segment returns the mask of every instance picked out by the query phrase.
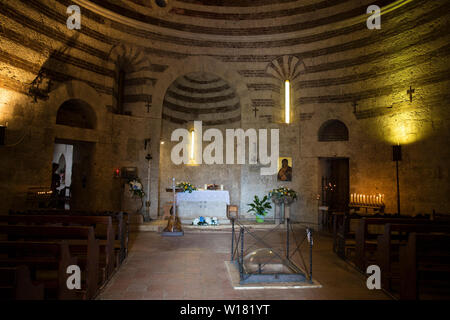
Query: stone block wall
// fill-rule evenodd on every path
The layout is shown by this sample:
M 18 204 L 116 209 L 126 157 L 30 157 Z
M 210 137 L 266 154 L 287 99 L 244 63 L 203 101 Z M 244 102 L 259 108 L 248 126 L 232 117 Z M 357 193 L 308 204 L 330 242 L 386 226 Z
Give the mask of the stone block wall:
M 123 210 L 123 181 L 114 178 L 115 168 L 136 167 L 147 192 L 147 153 L 151 153 L 150 214 L 155 218 L 166 200 L 163 190 L 166 178 L 175 175 L 203 186 L 206 177 L 215 177 L 233 189 L 232 201 L 240 204 L 241 213 L 254 194 L 262 194 L 279 185 L 275 176 L 265 177 L 259 175 L 259 165 L 209 168 L 186 167 L 179 169 L 167 162 L 168 145 L 161 146 L 161 140 L 166 140 L 172 128 L 164 114 L 177 118 L 164 109 L 164 100 L 169 87 L 180 77 L 197 71 L 213 74 L 227 82 L 239 99 L 240 118 L 226 125 L 245 128 L 280 128 L 280 155 L 294 158 L 293 181 L 287 185 L 298 191 L 301 197 L 293 206 L 293 219 L 313 225 L 317 222 L 318 195 L 320 191 L 319 157 L 349 157 L 351 193 L 385 193 L 388 212 L 395 212 L 395 164 L 392 160 L 392 145 L 399 143 L 403 146 L 403 160 L 400 164 L 402 213 L 413 214 L 432 211 L 449 212 L 449 152 L 446 146 L 449 140 L 449 112 L 447 106 L 449 86 L 448 58 L 449 48 L 448 21 L 449 3 L 439 1 L 412 1 L 401 5 L 392 0 L 378 1 L 383 13 L 381 30 L 367 30 L 365 10 L 373 1 L 268 1 L 216 2 L 177 0 L 164 9 L 134 1 L 81 1 L 82 27 L 79 31 L 66 28 L 68 0 L 43 0 L 23 1 L 3 0 L 0 5 L 1 28 L 0 35 L 0 125 L 8 124 L 6 146 L 0 146 L 0 212 L 23 207 L 26 190 L 31 186 L 50 186 L 52 157 L 55 139 L 73 140 L 94 143 L 91 173 L 92 177 L 86 206 L 101 210 Z M 56 116 L 59 106 L 71 98 L 84 100 L 95 111 L 98 126 L 93 130 L 56 125 Z M 329 119 L 341 120 L 349 128 L 349 141 L 318 143 L 318 129 Z M 125 67 L 124 114 L 117 114 L 117 69 Z M 284 124 L 284 82 L 288 77 L 292 86 L 292 123 Z M 30 96 L 30 83 L 42 74 L 41 97 Z M 415 91 L 411 102 L 407 91 L 411 86 Z M 146 150 L 145 139 L 152 139 Z

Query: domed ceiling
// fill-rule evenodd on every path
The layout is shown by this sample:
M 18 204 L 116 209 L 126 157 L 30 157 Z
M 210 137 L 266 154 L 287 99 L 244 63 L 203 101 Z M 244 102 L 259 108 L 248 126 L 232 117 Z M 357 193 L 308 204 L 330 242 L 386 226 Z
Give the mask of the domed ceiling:
M 201 120 L 205 126 L 227 124 L 237 122 L 241 120 L 241 111 L 239 99 L 235 92 L 226 81 L 212 74 L 201 72 L 195 72 L 179 77 L 167 90 L 163 104 L 163 119 L 178 124 L 183 124 L 189 121 Z
M 306 2 L 302 0 L 211 0 L 130 0 L 123 1 L 111 0 L 77 0 L 81 3 L 91 3 L 125 17 L 139 22 L 174 30 L 211 35 L 238 36 L 259 36 L 279 34 L 306 30 L 318 27 L 327 27 L 333 24 L 339 24 L 343 23 L 351 25 L 357 23 L 351 19 L 362 18 L 358 24 L 366 18 L 366 10 L 372 1 L 332 0 L 318 0 Z M 377 5 L 381 7 L 392 6 L 399 6 L 402 2 L 406 3 L 410 1 L 388 0 L 378 0 Z M 332 29 L 343 26 L 335 25 Z M 193 21 L 192 17 L 199 18 Z

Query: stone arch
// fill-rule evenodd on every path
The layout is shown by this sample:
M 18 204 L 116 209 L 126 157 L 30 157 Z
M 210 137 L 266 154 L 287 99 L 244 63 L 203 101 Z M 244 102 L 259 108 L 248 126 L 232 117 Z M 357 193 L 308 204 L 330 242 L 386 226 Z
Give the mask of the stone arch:
M 240 124 L 241 120 L 241 108 L 239 98 L 235 93 L 233 86 L 218 76 L 203 72 L 196 72 L 183 75 L 175 80 L 167 90 L 163 104 L 163 119 L 176 124 L 185 124 L 197 120 L 202 120 L 204 126 L 210 126 Z M 200 98 L 198 94 L 206 94 Z
M 95 113 L 90 105 L 86 101 L 79 99 L 68 99 L 59 107 L 56 118 L 56 124 L 87 129 L 95 129 L 96 127 L 97 121 Z
M 318 134 L 318 141 L 349 141 L 349 135 L 347 126 L 341 121 L 336 119 L 332 119 L 324 122 L 319 129 Z
M 109 55 L 109 62 L 113 64 L 114 73 L 113 96 L 113 112 L 121 114 L 125 113 L 126 95 L 126 88 L 131 85 L 136 86 L 130 80 L 130 76 L 134 73 L 143 73 L 144 77 L 146 72 L 152 72 L 151 64 L 148 58 L 142 49 L 135 46 L 124 44 L 119 44 L 112 48 Z
M 96 120 L 95 130 L 102 130 L 105 126 L 105 117 L 107 110 L 105 103 L 100 94 L 92 87 L 82 81 L 72 80 L 60 84 L 60 85 L 49 94 L 49 99 L 46 103 L 51 115 L 50 119 L 52 125 L 56 124 L 57 113 L 61 105 L 68 100 L 81 100 L 90 105 Z
M 178 61 L 169 67 L 158 80 L 154 88 L 153 93 L 152 102 L 153 114 L 155 117 L 162 118 L 162 110 L 164 98 L 167 90 L 174 81 L 181 76 L 191 73 L 198 72 L 203 72 L 216 75 L 224 80 L 228 83 L 233 85 L 235 92 L 240 99 L 241 111 L 241 120 L 245 119 L 242 113 L 251 108 L 252 104 L 247 87 L 241 76 L 228 65 L 220 61 L 210 57 L 200 56 L 190 57 Z
M 293 82 L 299 79 L 297 78 L 306 71 L 306 66 L 304 62 L 300 57 L 293 55 L 284 55 L 276 58 L 269 62 L 265 70 L 268 75 L 281 81 L 289 80 Z
M 117 66 L 119 64 L 125 64 L 130 68 L 129 72 L 133 72 L 146 70 L 150 69 L 151 64 L 148 58 L 145 54 L 142 49 L 131 45 L 119 44 L 112 48 L 109 54 L 109 60 Z

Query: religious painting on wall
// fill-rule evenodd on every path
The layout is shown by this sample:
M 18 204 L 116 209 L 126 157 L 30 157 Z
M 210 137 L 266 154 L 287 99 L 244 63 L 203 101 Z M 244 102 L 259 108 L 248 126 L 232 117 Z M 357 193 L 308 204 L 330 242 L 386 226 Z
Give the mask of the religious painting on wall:
M 292 181 L 292 157 L 280 157 L 278 160 L 278 171 L 277 180 L 280 181 Z

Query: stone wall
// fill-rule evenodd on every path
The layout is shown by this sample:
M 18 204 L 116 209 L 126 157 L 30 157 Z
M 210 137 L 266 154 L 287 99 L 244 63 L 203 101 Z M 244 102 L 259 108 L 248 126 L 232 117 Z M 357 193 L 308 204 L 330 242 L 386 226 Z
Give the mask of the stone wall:
M 207 168 L 187 167 L 181 170 L 166 162 L 168 145 L 161 146 L 161 140 L 166 140 L 172 128 L 167 119 L 163 120 L 163 105 L 167 90 L 176 79 L 191 72 L 205 72 L 217 75 L 229 84 L 239 98 L 240 119 L 230 127 L 280 129 L 280 155 L 293 157 L 294 178 L 289 186 L 300 192 L 300 198 L 293 207 L 293 219 L 311 224 L 316 223 L 320 182 L 319 157 L 348 157 L 350 164 L 350 193 L 385 193 L 388 212 L 395 212 L 395 164 L 392 160 L 392 145 L 399 143 L 403 145 L 403 160 L 400 164 L 402 213 L 414 214 L 433 211 L 449 212 L 449 152 L 446 146 L 449 139 L 449 112 L 447 106 L 449 86 L 448 58 L 450 38 L 448 34 L 449 2 L 414 0 L 402 5 L 392 0 L 378 1 L 383 13 L 381 30 L 368 30 L 365 21 L 370 0 L 352 1 L 264 1 L 173 1 L 164 9 L 134 1 L 76 1 L 82 8 L 82 30 L 69 30 L 66 26 L 68 0 L 3 0 L 0 5 L 1 28 L 0 69 L 0 124 L 8 124 L 6 146 L 0 146 L 0 212 L 23 207 L 25 192 L 29 186 L 50 186 L 54 139 L 76 140 L 94 143 L 88 204 L 95 209 L 123 209 L 123 180 L 114 178 L 115 168 L 136 167 L 143 184 L 147 185 L 147 152 L 154 156 L 151 163 L 150 214 L 155 218 L 166 199 L 162 191 L 169 175 L 183 176 L 200 185 L 217 170 L 222 185 L 232 184 L 232 201 L 240 204 L 242 213 L 254 194 L 262 194 L 279 185 L 275 176 L 265 177 L 259 175 L 259 166 L 249 165 L 234 167 Z M 67 99 L 81 99 L 95 111 L 97 122 L 95 130 L 56 125 L 57 110 Z M 349 128 L 349 142 L 318 142 L 318 129 L 328 119 L 339 119 Z M 283 124 L 284 81 L 287 77 L 291 80 L 293 107 L 291 124 Z M 117 114 L 117 78 L 120 67 L 125 69 L 124 113 Z M 30 85 L 40 72 L 43 76 L 42 97 L 29 96 Z M 407 93 L 410 86 L 415 90 L 412 101 Z M 145 150 L 145 140 L 151 138 L 150 145 Z

